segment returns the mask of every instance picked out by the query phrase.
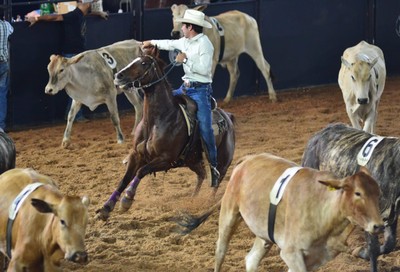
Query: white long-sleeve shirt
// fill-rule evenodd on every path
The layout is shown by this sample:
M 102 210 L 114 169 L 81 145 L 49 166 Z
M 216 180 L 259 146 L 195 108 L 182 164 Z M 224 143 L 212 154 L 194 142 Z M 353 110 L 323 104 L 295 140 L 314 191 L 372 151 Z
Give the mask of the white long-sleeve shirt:
M 185 74 L 182 78 L 185 81 L 195 81 L 205 83 L 212 83 L 212 60 L 214 48 L 207 36 L 201 33 L 190 39 L 183 37 L 177 40 L 151 40 L 151 45 L 156 45 L 159 49 L 164 50 L 172 50 L 177 49 L 186 54 L 187 58 L 187 62 L 183 66 Z

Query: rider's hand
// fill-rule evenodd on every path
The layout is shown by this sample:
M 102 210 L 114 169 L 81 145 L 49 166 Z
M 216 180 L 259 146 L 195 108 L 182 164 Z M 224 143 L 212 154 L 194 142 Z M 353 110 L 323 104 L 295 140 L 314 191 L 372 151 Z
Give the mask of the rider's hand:
M 187 57 L 185 53 L 181 52 L 176 56 L 175 61 L 179 63 L 183 63 L 184 61 Z

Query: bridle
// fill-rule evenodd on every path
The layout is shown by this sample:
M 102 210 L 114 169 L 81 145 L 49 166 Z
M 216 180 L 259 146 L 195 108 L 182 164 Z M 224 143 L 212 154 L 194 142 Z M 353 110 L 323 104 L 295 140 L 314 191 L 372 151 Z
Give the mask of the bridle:
M 150 55 L 145 55 L 144 57 L 148 56 L 151 60 L 151 64 L 149 68 L 143 73 L 141 77 L 138 78 L 131 82 L 133 88 L 147 88 L 165 79 L 167 76 L 172 70 L 176 65 L 177 61 L 174 61 L 167 65 L 167 67 L 170 66 L 172 67 L 163 75 L 158 73 L 157 68 L 157 63 L 154 57 Z M 152 69 L 157 76 L 157 80 L 151 82 L 144 85 L 142 85 L 141 80 L 143 80 L 145 76 L 147 76 Z

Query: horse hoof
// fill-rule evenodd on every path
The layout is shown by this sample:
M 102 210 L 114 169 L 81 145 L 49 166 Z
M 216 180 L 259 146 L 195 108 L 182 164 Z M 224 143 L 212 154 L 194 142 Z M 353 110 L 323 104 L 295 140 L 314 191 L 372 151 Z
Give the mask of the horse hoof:
M 132 205 L 133 201 L 134 200 L 125 196 L 121 199 L 120 203 L 120 207 L 123 212 L 124 212 L 128 210 L 129 210 Z
M 110 212 L 104 207 L 102 208 L 97 210 L 96 213 L 95 219 L 98 220 L 107 221 L 110 215 Z

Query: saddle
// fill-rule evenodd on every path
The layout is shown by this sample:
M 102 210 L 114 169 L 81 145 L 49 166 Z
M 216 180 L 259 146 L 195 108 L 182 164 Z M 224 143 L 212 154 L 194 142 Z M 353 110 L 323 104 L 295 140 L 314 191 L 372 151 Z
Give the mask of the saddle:
M 198 121 L 196 117 L 197 108 L 197 104 L 189 97 L 185 95 L 174 96 L 177 99 L 186 121 L 188 127 L 188 131 L 189 141 L 183 149 L 177 161 L 175 161 L 173 165 L 177 167 L 183 165 L 184 162 L 188 154 L 189 154 L 197 140 L 201 139 L 198 126 Z M 220 135 L 227 130 L 227 125 L 226 121 L 218 109 L 216 100 L 212 97 L 211 97 L 212 121 L 212 125 L 214 136 Z M 207 150 L 204 151 L 207 152 Z

